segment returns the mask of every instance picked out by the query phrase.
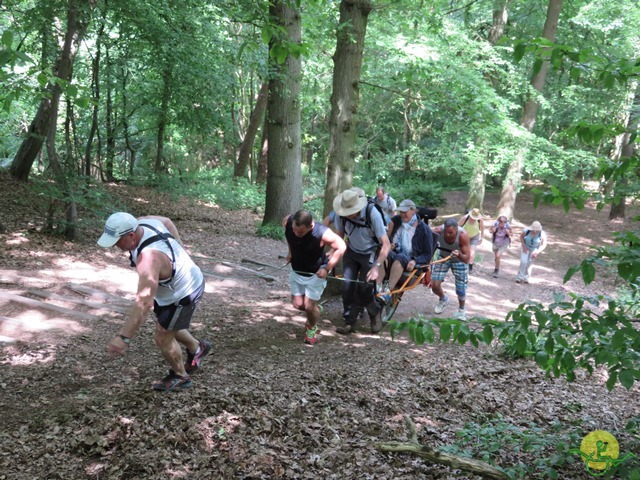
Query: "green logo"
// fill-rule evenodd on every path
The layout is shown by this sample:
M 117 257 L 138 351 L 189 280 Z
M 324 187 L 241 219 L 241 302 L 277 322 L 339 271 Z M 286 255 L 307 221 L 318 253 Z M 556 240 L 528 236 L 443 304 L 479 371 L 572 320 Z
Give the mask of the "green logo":
M 616 467 L 625 461 L 630 458 L 635 458 L 635 454 L 629 453 L 619 460 L 620 451 L 618 442 L 612 434 L 606 431 L 601 430 L 597 430 L 588 434 L 582 441 L 579 450 L 574 449 L 569 452 L 579 454 L 584 462 L 587 472 L 594 476 L 602 476 L 606 474 L 609 469 Z

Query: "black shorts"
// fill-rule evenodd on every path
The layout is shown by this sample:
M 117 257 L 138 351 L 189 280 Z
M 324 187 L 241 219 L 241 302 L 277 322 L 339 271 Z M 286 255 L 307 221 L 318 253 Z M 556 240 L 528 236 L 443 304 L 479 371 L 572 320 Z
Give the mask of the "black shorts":
M 202 284 L 191 294 L 183 298 L 176 304 L 161 306 L 154 301 L 154 309 L 159 325 L 165 329 L 171 331 L 177 331 L 189 328 L 194 311 L 204 292 L 205 284 L 204 279 Z

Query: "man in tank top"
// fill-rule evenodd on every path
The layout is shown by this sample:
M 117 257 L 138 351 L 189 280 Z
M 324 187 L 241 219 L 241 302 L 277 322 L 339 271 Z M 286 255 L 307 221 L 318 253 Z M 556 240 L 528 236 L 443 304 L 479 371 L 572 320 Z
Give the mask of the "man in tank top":
M 131 341 L 146 320 L 152 307 L 157 318 L 154 341 L 171 368 L 166 377 L 152 385 L 154 389 L 164 391 L 182 390 L 192 386 L 190 375 L 198 369 L 202 360 L 211 351 L 212 343 L 206 340 L 199 341 L 190 333 L 189 328 L 194 311 L 204 292 L 204 276 L 183 247 L 177 228 L 169 218 L 158 216 L 145 216 L 138 219 L 125 212 L 118 212 L 111 215 L 106 221 L 103 234 L 96 243 L 105 249 L 114 246 L 130 253 L 131 266 L 136 268 L 139 279 L 135 303 L 125 323 L 107 346 L 107 353 L 112 357 L 123 356 Z M 187 359 L 183 362 L 181 344 L 186 347 Z
M 433 264 L 432 269 L 432 291 L 439 297 L 439 302 L 434 309 L 435 313 L 440 314 L 444 311 L 449 302 L 449 297 L 443 292 L 442 283 L 450 268 L 455 278 L 455 289 L 459 304 L 459 310 L 451 317 L 461 320 L 466 320 L 466 312 L 465 307 L 468 278 L 468 264 L 470 260 L 470 241 L 468 233 L 458 226 L 456 218 L 448 218 L 443 225 L 433 229 L 434 233 L 439 234 L 438 246 L 439 258 L 451 257 L 446 262 Z
M 317 342 L 319 310 L 318 303 L 325 288 L 327 275 L 335 266 L 346 250 L 345 241 L 324 225 L 314 221 L 311 213 L 305 210 L 301 210 L 282 219 L 289 250 L 286 263 L 291 263 L 290 286 L 293 307 L 306 313 L 307 318 L 303 342 L 312 345 Z M 325 245 L 333 251 L 329 259 L 325 252 Z

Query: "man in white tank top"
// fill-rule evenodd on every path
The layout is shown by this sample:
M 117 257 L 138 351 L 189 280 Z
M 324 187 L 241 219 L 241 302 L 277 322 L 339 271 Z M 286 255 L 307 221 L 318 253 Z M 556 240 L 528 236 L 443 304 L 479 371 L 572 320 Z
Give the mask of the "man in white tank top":
M 97 243 L 102 247 L 109 248 L 115 245 L 121 250 L 130 252 L 131 265 L 136 268 L 139 279 L 135 302 L 124 325 L 107 346 L 107 352 L 111 357 L 123 356 L 131 340 L 146 320 L 152 307 L 157 318 L 154 341 L 171 367 L 169 374 L 160 381 L 153 384 L 154 389 L 164 391 L 182 390 L 193 386 L 189 375 L 198 369 L 202 360 L 212 349 L 211 341 L 198 341 L 188 330 L 196 306 L 204 292 L 204 276 L 184 249 L 177 228 L 169 218 L 157 216 L 148 216 L 138 219 L 125 212 L 118 212 L 110 216 L 106 222 L 103 233 Z M 183 362 L 181 344 L 187 348 L 187 360 Z

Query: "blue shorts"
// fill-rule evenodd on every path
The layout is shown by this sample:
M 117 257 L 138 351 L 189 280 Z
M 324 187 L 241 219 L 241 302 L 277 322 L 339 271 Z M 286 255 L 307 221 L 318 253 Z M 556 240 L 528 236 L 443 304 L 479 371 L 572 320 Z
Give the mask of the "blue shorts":
M 450 260 L 446 262 L 432 265 L 431 269 L 432 275 L 432 281 L 444 281 L 447 272 L 451 269 L 453 273 L 455 281 L 455 288 L 457 296 L 462 300 L 466 298 L 466 290 L 468 282 L 468 265 L 462 262 L 451 262 Z
M 391 251 L 390 251 L 388 255 L 388 259 L 390 260 L 389 264 L 392 265 L 394 261 L 399 261 L 405 270 L 406 270 L 407 265 L 410 263 L 411 259 L 408 255 L 402 253 L 398 253 Z
M 301 275 L 291 270 L 289 277 L 291 296 L 304 296 L 311 300 L 316 301 L 320 300 L 325 287 L 327 283 L 326 279 L 322 279 L 315 274 L 309 276 Z

